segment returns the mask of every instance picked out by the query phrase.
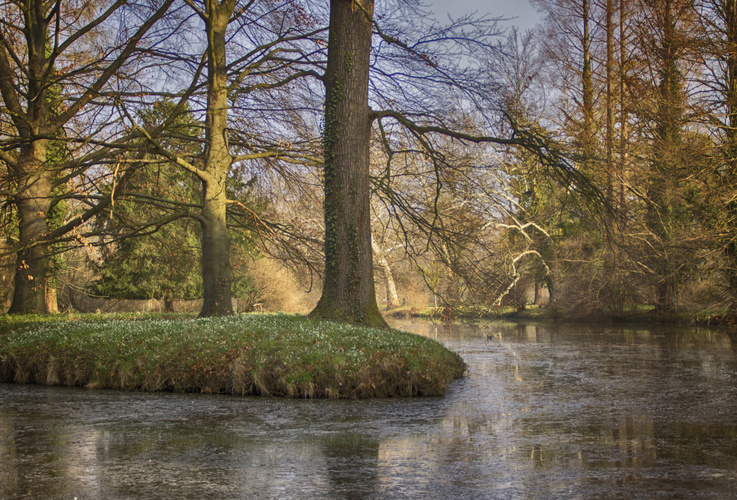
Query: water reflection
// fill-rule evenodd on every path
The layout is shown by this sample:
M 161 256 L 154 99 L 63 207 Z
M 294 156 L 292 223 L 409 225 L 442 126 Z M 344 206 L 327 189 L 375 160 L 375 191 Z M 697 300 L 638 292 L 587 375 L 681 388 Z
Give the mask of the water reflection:
M 0 498 L 455 498 L 559 498 L 689 496 L 737 497 L 737 362 L 729 336 L 705 330 L 594 329 L 505 324 L 451 325 L 403 322 L 397 326 L 436 338 L 460 352 L 469 365 L 469 376 L 453 385 L 447 397 L 427 400 L 299 401 L 165 394 L 158 395 L 5 385 L 0 386 Z

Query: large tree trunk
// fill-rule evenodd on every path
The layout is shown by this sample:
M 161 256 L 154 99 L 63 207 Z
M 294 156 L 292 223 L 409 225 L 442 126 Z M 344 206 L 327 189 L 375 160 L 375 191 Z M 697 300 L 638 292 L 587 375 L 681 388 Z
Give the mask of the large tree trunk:
M 90 48 L 86 35 L 94 38 L 97 25 L 111 18 L 130 2 L 116 2 L 95 11 L 95 2 L 70 2 L 34 0 L 19 2 L 3 2 L 0 52 L 0 94 L 2 98 L 3 132 L 11 139 L 0 154 L 13 173 L 17 188 L 15 199 L 19 217 L 19 245 L 13 299 L 10 309 L 12 313 L 43 313 L 56 311 L 55 297 L 46 278 L 48 266 L 48 246 L 43 242 L 48 232 L 46 217 L 50 204 L 53 173 L 50 168 L 63 169 L 61 158 L 48 158 L 49 138 L 62 136 L 63 127 L 72 120 L 77 112 L 101 94 L 102 89 L 136 51 L 136 46 L 157 20 L 164 16 L 173 0 L 167 0 L 128 39 L 124 46 L 111 52 L 118 55 L 92 63 L 97 56 L 82 52 Z M 97 13 L 85 27 L 69 19 L 81 18 L 92 12 Z M 81 96 L 73 97 L 79 88 L 66 95 L 65 89 L 77 85 L 86 89 Z M 75 39 L 70 30 L 73 25 L 81 37 Z M 57 71 L 54 64 L 59 62 L 65 67 Z
M 331 6 L 327 69 L 325 79 L 326 92 L 324 149 L 325 225 L 326 229 L 325 244 L 326 267 L 322 295 L 310 317 L 388 328 L 379 311 L 375 296 L 370 223 L 369 149 L 371 122 L 371 113 L 368 102 L 369 56 L 372 32 L 373 0 L 331 0 Z
M 233 314 L 231 291 L 231 269 L 229 255 L 230 245 L 226 222 L 226 196 L 223 188 L 205 182 L 204 205 L 201 219 L 202 235 L 203 306 L 199 316 L 220 316 Z
M 1 55 L 0 73 L 3 101 L 10 111 L 20 145 L 17 161 L 11 165 L 17 186 L 15 201 L 19 219 L 19 236 L 13 299 L 8 313 L 23 313 L 45 314 L 47 310 L 46 301 L 46 277 L 48 266 L 48 245 L 42 243 L 48 232 L 46 217 L 51 203 L 51 173 L 47 164 L 49 140 L 38 138 L 46 133 L 51 114 L 48 94 L 49 89 L 43 75 L 47 72 L 49 63 L 44 54 L 48 47 L 48 19 L 44 17 L 45 9 L 34 1 L 25 5 L 24 15 L 28 26 L 26 32 L 28 89 L 28 103 L 25 112 L 21 108 L 17 89 L 9 85 L 15 77 L 6 52 Z
M 207 146 L 204 171 L 199 174 L 203 184 L 203 208 L 201 216 L 202 238 L 203 306 L 199 316 L 217 316 L 233 314 L 231 295 L 231 287 L 230 246 L 226 222 L 227 196 L 225 186 L 233 158 L 229 151 L 227 137 L 228 90 L 226 56 L 226 32 L 235 4 L 235 0 L 207 0 L 206 5 L 207 18 L 206 23 L 208 42 L 207 52 L 208 60 L 208 98 L 206 116 L 206 136 Z
M 51 196 L 51 188 L 50 175 L 45 166 L 48 141 L 33 141 L 22 153 L 22 157 L 18 159 L 18 168 L 16 173 L 18 180 L 18 193 L 16 201 L 19 217 L 19 244 L 21 248 L 17 255 L 13 300 L 8 313 L 19 314 L 30 313 L 43 314 L 47 313 L 46 298 L 46 278 L 48 263 L 48 245 L 39 242 L 48 234 L 46 216 L 50 206 Z

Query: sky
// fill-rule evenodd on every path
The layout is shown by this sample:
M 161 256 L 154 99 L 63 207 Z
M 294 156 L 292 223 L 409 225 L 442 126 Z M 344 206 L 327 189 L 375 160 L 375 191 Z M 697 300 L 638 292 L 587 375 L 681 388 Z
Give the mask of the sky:
M 527 0 L 425 0 L 436 14 L 437 18 L 441 21 L 447 19 L 448 12 L 454 17 L 475 12 L 479 15 L 489 14 L 493 17 L 515 18 L 499 24 L 504 27 L 518 26 L 520 33 L 532 28 L 540 19 L 537 13 Z

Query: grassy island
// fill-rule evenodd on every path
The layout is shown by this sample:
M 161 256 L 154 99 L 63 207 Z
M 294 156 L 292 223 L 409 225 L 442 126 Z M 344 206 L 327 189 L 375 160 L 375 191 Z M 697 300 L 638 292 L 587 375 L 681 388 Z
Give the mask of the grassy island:
M 193 319 L 86 319 L 37 322 L 22 318 L 5 320 L 0 331 L 0 381 L 129 390 L 194 392 L 314 398 L 356 398 L 442 395 L 450 381 L 463 375 L 466 366 L 461 358 L 436 341 L 401 331 L 385 331 L 329 322 L 315 322 L 299 316 L 283 315 L 241 315 L 221 318 Z

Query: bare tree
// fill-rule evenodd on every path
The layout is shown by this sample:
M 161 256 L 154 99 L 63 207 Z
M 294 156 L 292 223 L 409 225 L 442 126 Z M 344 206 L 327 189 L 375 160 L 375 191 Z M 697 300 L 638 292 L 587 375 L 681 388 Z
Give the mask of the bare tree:
M 253 162 L 303 157 L 298 143 L 288 136 L 289 126 L 278 117 L 285 114 L 279 90 L 306 76 L 319 76 L 309 68 L 319 62 L 319 47 L 311 44 L 318 60 L 314 61 L 299 43 L 322 31 L 298 3 L 286 0 L 276 7 L 266 3 L 231 0 L 186 1 L 201 24 L 193 23 L 195 30 L 200 29 L 206 34 L 204 42 L 193 47 L 203 51 L 188 53 L 189 59 L 179 56 L 177 64 L 191 70 L 191 79 L 186 88 L 175 91 L 177 104 L 168 118 L 158 128 L 146 130 L 138 124 L 133 125 L 145 136 L 158 155 L 201 179 L 203 190 L 202 206 L 200 212 L 188 214 L 200 222 L 202 229 L 203 316 L 232 314 L 231 295 L 232 272 L 230 263 L 229 216 L 241 219 L 235 225 L 247 225 L 244 218 L 257 225 L 262 223 L 249 208 L 229 198 L 229 177 L 237 167 Z M 167 148 L 162 141 L 168 126 L 187 109 L 203 116 L 203 135 L 184 138 L 202 144 L 202 162 L 198 163 Z M 236 53 L 229 57 L 231 47 Z
M 2 114 L 13 135 L 3 140 L 0 150 L 0 159 L 8 167 L 13 192 L 12 201 L 17 208 L 19 217 L 19 246 L 15 275 L 15 289 L 10 309 L 12 313 L 43 313 L 54 309 L 55 305 L 46 303 L 47 274 L 50 233 L 47 220 L 53 201 L 52 190 L 70 180 L 69 175 L 78 175 L 88 163 L 71 161 L 62 154 L 51 156 L 50 151 L 53 142 L 74 131 L 74 127 L 68 127 L 79 114 L 89 112 L 86 108 L 97 107 L 98 99 L 118 77 L 122 68 L 155 41 L 145 39 L 172 6 L 174 0 L 164 0 L 145 8 L 130 6 L 126 0 L 109 1 L 103 3 L 29 0 L 24 2 L 8 0 L 0 4 L 0 92 L 3 104 Z M 105 38 L 106 46 L 97 46 L 94 41 L 105 29 L 119 34 L 114 38 Z M 76 139 L 87 144 L 95 140 L 87 127 Z M 127 25 L 122 11 L 127 12 L 137 26 Z
M 687 104 L 684 72 L 681 65 L 690 41 L 688 31 L 692 24 L 691 2 L 687 0 L 649 0 L 645 2 L 645 21 L 641 37 L 657 76 L 657 91 L 655 104 L 652 110 L 652 147 L 649 177 L 647 185 L 647 204 L 646 225 L 652 236 L 653 251 L 649 266 L 656 280 L 656 300 L 659 308 L 666 311 L 675 310 L 677 303 L 680 268 L 685 262 L 680 260 L 675 249 L 681 246 L 677 233 L 676 220 L 680 217 L 687 217 L 684 212 L 685 208 L 677 192 L 678 180 L 686 177 L 688 165 L 684 163 L 686 156 L 684 136 Z
M 702 93 L 708 111 L 706 118 L 707 126 L 713 126 L 715 139 L 720 151 L 717 177 L 721 180 L 717 185 L 723 186 L 722 192 L 717 194 L 724 206 L 726 213 L 723 224 L 716 223 L 723 237 L 717 239 L 724 249 L 727 259 L 727 279 L 732 311 L 737 307 L 737 203 L 734 196 L 735 182 L 737 182 L 737 5 L 731 0 L 698 0 L 695 6 L 699 22 L 699 45 L 702 58 L 701 63 L 704 69 L 703 78 L 700 83 L 707 91 Z

